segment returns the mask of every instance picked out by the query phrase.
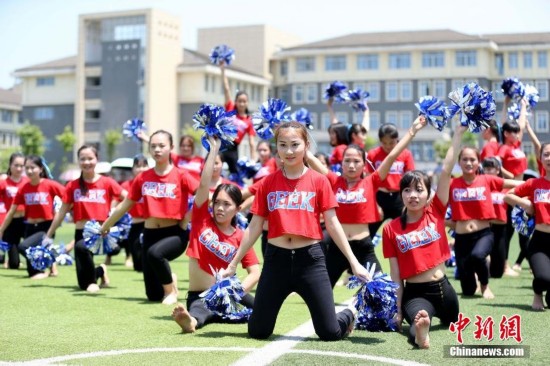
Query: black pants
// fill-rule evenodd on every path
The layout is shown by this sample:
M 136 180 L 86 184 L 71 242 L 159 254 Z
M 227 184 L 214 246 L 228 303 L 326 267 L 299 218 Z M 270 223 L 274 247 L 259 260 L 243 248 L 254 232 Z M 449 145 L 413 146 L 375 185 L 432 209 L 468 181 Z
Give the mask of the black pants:
M 414 319 L 420 310 L 424 310 L 428 313 L 430 320 L 435 316 L 438 317 L 443 325 L 447 326 L 452 322 L 457 322 L 459 311 L 459 303 L 457 295 L 446 276 L 437 281 L 422 283 L 406 283 L 403 290 L 402 307 L 402 313 L 406 321 L 410 324 L 409 337 L 409 342 L 415 344 L 416 331 L 414 325 Z
M 345 270 L 351 270 L 351 268 L 348 261 L 341 251 L 329 236 L 330 241 L 326 255 L 326 265 L 331 285 L 333 288 L 340 277 Z M 353 253 L 361 264 L 365 266 L 368 263 L 376 265 L 376 272 L 381 271 L 381 266 L 375 254 L 373 245 L 370 237 L 359 240 L 350 240 L 349 243 Z
M 481 285 L 487 285 L 489 281 L 489 270 L 486 262 L 486 258 L 491 252 L 493 245 L 493 234 L 490 228 L 486 228 L 477 232 L 465 234 L 456 234 L 455 239 L 455 244 L 454 248 L 461 286 L 463 295 L 470 296 L 474 295 L 477 286 L 475 276 L 477 273 Z
M 188 243 L 189 236 L 189 232 L 176 225 L 174 226 L 157 229 L 149 229 L 145 228 L 143 232 L 143 254 L 142 258 L 144 285 L 147 298 L 151 301 L 161 301 L 164 296 L 164 291 L 163 286 L 173 282 L 169 261 L 174 260 L 184 253 Z
M 506 259 L 506 234 L 507 226 L 504 224 L 491 224 L 491 230 L 493 234 L 494 240 L 493 246 L 491 252 L 491 258 L 489 270 L 491 278 L 501 278 L 504 272 Z
M 97 279 L 104 276 L 104 270 L 101 266 L 95 267 L 94 260 L 94 255 L 91 251 L 87 249 L 84 243 L 83 232 L 82 228 L 75 230 L 75 247 L 74 245 L 75 263 L 78 284 L 80 289 L 85 290 L 87 289 L 89 285 L 97 283 Z
M 515 231 L 512 225 L 511 215 L 513 208 L 512 206 L 508 206 L 507 211 L 506 237 L 506 259 L 508 259 L 509 249 L 511 240 Z M 523 235 L 518 233 L 518 239 L 520 247 L 520 251 L 516 260 L 515 264 L 521 265 L 521 264 L 527 255 L 527 248 L 529 240 L 529 237 Z
M 262 255 L 265 256 L 268 244 L 268 230 L 262 230 L 261 243 Z
M 128 241 L 129 249 L 132 256 L 133 263 L 133 267 L 135 271 L 142 272 L 143 264 L 143 256 L 142 245 L 140 241 L 140 237 L 143 232 L 144 228 L 144 222 L 132 224 L 127 241 Z
M 310 311 L 315 331 L 321 340 L 332 341 L 341 339 L 347 335 L 348 327 L 354 323 L 353 313 L 348 309 L 335 314 L 334 299 L 326 267 L 325 255 L 320 243 L 293 250 L 281 248 L 270 244 L 267 249 L 263 267 L 256 293 L 253 311 L 248 324 L 249 335 L 253 338 L 260 339 L 266 339 L 272 334 L 279 311 L 285 299 L 290 293 L 295 292 L 303 298 Z
M 36 224 L 25 224 L 25 239 L 19 244 L 18 248 L 19 252 L 26 258 L 27 271 L 30 278 L 31 277 L 39 273 L 44 273 L 36 269 L 32 266 L 30 261 L 26 254 L 26 251 L 28 248 L 40 245 L 44 236 L 48 230 L 52 222 L 51 219 L 50 221 L 46 221 Z
M 24 237 L 25 229 L 24 217 L 18 218 L 13 218 L 10 224 L 6 229 L 2 239 L 11 245 L 8 252 L 8 268 L 13 269 L 18 269 L 20 265 L 20 260 L 19 255 L 18 246 L 21 240 Z
M 528 254 L 529 263 L 534 276 L 532 284 L 534 293 L 540 295 L 542 295 L 544 291 L 547 291 L 546 300 L 548 306 L 550 288 L 550 233 L 547 233 L 535 230 L 529 243 Z
M 227 149 L 222 152 L 222 156 L 224 161 L 227 165 L 230 173 L 237 173 L 237 162 L 239 157 L 238 154 L 238 145 L 230 145 Z
M 378 204 L 382 209 L 383 213 L 383 217 L 381 221 L 374 223 L 369 223 L 369 231 L 371 236 L 375 236 L 382 223 L 387 219 L 393 219 L 398 217 L 402 214 L 404 207 L 401 196 L 399 192 L 391 192 L 377 191 L 376 195 L 376 199 Z
M 207 324 L 212 323 L 219 322 L 226 323 L 234 323 L 237 321 L 233 321 L 223 320 L 222 318 L 215 314 L 207 308 L 203 301 L 199 296 L 202 291 L 189 291 L 187 297 L 186 305 L 190 315 L 196 319 L 197 323 L 196 328 L 200 328 Z M 254 301 L 254 297 L 249 294 L 245 294 L 242 299 L 240 303 L 248 308 L 253 309 Z M 243 320 L 238 322 L 244 322 Z

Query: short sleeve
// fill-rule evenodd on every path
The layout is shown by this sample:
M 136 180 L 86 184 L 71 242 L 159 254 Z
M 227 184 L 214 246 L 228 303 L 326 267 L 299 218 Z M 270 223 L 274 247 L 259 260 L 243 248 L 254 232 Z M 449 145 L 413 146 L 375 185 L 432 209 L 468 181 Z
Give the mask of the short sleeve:
M 338 207 L 338 204 L 335 197 L 329 182 L 328 178 L 324 176 L 320 176 L 318 180 L 318 184 L 317 191 L 320 196 L 319 202 L 318 202 L 321 212 L 324 212 L 330 209 Z
M 255 194 L 255 198 L 252 205 L 251 212 L 255 215 L 262 216 L 260 217 L 266 218 L 268 217 L 267 196 L 265 192 L 265 187 L 267 179 L 268 178 L 264 178 L 260 183 L 258 188 Z
M 191 223 L 192 221 L 192 227 L 197 227 L 201 226 L 201 222 L 202 223 L 210 218 L 209 206 L 209 202 L 207 199 L 199 208 L 195 203 L 194 205 L 193 203 Z
M 432 212 L 438 216 L 438 217 L 443 218 L 445 217 L 447 208 L 443 204 L 439 198 L 437 194 L 435 194 L 432 200 L 431 205 Z
M 55 181 L 52 180 L 51 182 L 52 192 L 54 196 L 57 196 L 61 198 L 64 196 L 65 191 L 65 187 L 59 183 Z
M 397 257 L 397 254 L 395 249 L 393 235 L 391 231 L 390 226 L 389 224 L 388 224 L 384 226 L 382 236 L 383 254 L 384 258 L 388 258 Z
M 24 197 L 23 189 L 18 189 L 18 190 L 13 200 L 13 205 L 20 205 L 25 204 Z
M 187 193 L 191 195 L 193 195 L 198 188 L 199 186 L 199 181 L 194 178 L 191 174 L 187 173 L 185 173 L 184 175 L 183 173 L 182 183 L 184 188 L 187 189 Z
M 405 165 L 404 170 L 405 172 L 414 170 L 415 169 L 415 165 L 414 160 L 412 154 L 409 150 L 405 150 L 406 155 L 405 162 L 404 161 Z
M 248 187 L 248 191 L 254 196 L 256 195 L 259 188 L 261 186 L 265 179 L 257 182 Z
M 140 173 L 133 181 L 128 194 L 128 198 L 133 201 L 135 202 L 139 201 L 142 197 L 142 183 L 143 185 L 142 174 L 144 173 Z
M 328 180 L 331 185 L 331 186 L 335 186 L 337 183 L 339 176 L 333 172 L 331 171 L 330 170 L 326 176 Z
M 372 190 L 377 191 L 380 186 L 382 185 L 382 181 L 379 175 L 379 173 L 378 171 L 374 171 L 373 174 L 369 175 L 366 179 L 370 179 L 371 180 Z
M 235 109 L 235 105 L 233 101 L 231 100 L 230 100 L 226 102 L 225 106 L 225 110 L 229 112 L 230 111 L 236 110 Z
M 367 159 L 366 169 L 369 173 L 373 173 L 375 170 L 371 162 L 374 160 L 374 149 L 371 149 L 367 154 L 366 160 Z
M 114 199 L 119 199 L 123 191 L 123 189 L 115 180 L 111 178 L 107 178 L 109 182 L 109 185 L 113 200 Z
M 247 133 L 251 136 L 255 136 L 256 134 L 256 132 L 253 125 L 252 121 L 253 120 L 249 117 L 246 122 L 247 122 Z
M 491 191 L 502 191 L 504 187 L 504 180 L 503 178 L 494 176 L 486 175 L 486 177 L 489 181 L 489 186 Z
M 533 185 L 534 179 L 529 179 L 524 183 L 514 188 L 514 194 L 518 196 L 519 197 L 528 197 L 532 196 L 533 192 Z

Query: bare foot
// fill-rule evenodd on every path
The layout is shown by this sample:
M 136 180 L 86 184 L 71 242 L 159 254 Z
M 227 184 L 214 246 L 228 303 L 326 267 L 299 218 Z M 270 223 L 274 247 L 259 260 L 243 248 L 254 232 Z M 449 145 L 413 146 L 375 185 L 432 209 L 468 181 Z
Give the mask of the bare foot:
M 100 287 L 97 284 L 93 283 L 87 287 L 86 291 L 90 293 L 96 293 L 100 291 Z
M 35 280 L 39 280 L 44 279 L 48 277 L 48 274 L 44 273 L 38 273 L 30 277 L 30 279 Z
M 106 255 L 104 264 L 107 265 L 111 265 L 112 263 L 112 257 L 110 255 Z
M 57 277 L 59 273 L 58 272 L 57 263 L 53 263 L 55 264 L 52 264 L 52 266 L 50 270 L 49 276 L 52 277 Z
M 533 302 L 532 305 L 532 309 L 536 311 L 544 311 L 544 305 L 543 301 L 542 294 L 534 294 Z
M 176 322 L 182 329 L 184 333 L 192 333 L 196 331 L 197 320 L 191 316 L 183 304 L 179 303 L 178 302 L 172 313 L 172 317 Z
M 488 286 L 489 285 L 481 285 L 481 293 L 483 298 L 486 299 L 494 299 L 495 297 L 494 295 Z
M 104 264 L 100 264 L 100 265 L 103 269 L 104 273 L 102 277 L 100 279 L 100 283 L 99 287 L 102 288 L 104 288 L 109 287 L 110 283 L 110 282 L 107 271 L 107 266 Z
M 430 347 L 429 334 L 429 328 L 431 322 L 428 313 L 424 310 L 420 310 L 415 317 L 414 321 L 414 325 L 416 332 L 415 342 L 419 348 L 423 349 L 427 349 Z
M 523 271 L 522 270 L 522 269 L 521 265 L 520 265 L 516 263 L 516 264 L 513 265 L 512 269 L 517 272 Z
M 520 274 L 511 268 L 507 267 L 504 272 L 504 275 L 507 276 L 512 277 L 516 277 Z
M 127 257 L 125 263 L 125 267 L 133 268 L 133 261 L 131 257 Z

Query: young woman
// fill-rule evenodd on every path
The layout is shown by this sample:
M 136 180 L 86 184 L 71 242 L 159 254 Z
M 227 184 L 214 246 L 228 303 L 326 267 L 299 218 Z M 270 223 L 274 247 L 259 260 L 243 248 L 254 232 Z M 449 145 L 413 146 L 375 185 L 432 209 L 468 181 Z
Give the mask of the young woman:
M 151 301 L 162 301 L 163 304 L 170 305 L 177 303 L 177 297 L 178 291 L 175 277 L 170 268 L 169 261 L 176 259 L 185 251 L 188 243 L 189 231 L 185 229 L 183 219 L 187 211 L 188 195 L 195 191 L 198 183 L 187 173 L 173 165 L 170 158 L 170 152 L 173 147 L 172 135 L 164 130 L 159 130 L 151 135 L 149 143 L 149 150 L 155 161 L 155 167 L 147 170 L 134 179 L 128 196 L 115 209 L 111 215 L 102 225 L 102 231 L 106 233 L 119 219 L 139 201 L 143 199 L 143 216 L 145 220 L 143 234 L 143 273 L 146 296 Z
M 459 162 L 462 172 L 462 176 L 452 180 L 450 191 L 450 204 L 452 212 L 452 220 L 456 222 L 455 232 L 456 232 L 454 249 L 463 295 L 473 296 L 477 287 L 475 274 L 477 274 L 480 284 L 482 296 L 487 299 L 493 299 L 494 295 L 489 288 L 489 271 L 486 262 L 486 258 L 492 250 L 494 237 L 489 225 L 496 217 L 492 202 L 491 192 L 499 192 L 506 188 L 512 188 L 518 185 L 518 181 L 487 175 L 479 174 L 480 157 L 478 149 L 471 147 L 463 147 L 458 156 Z
M 543 143 L 541 149 L 540 159 L 546 171 L 546 175 L 535 179 L 531 179 L 519 186 L 509 191 L 505 197 L 505 201 L 512 206 L 519 205 L 529 211 L 530 205 L 534 206 L 536 225 L 528 247 L 528 259 L 534 278 L 532 283 L 534 294 L 532 306 L 533 310 L 544 310 L 543 294 L 546 290 L 545 298 L 547 306 L 550 306 L 550 247 L 548 244 L 550 241 L 550 143 Z
M 503 176 L 511 179 L 522 180 L 523 173 L 527 168 L 527 159 L 522 148 L 521 143 L 527 120 L 526 113 L 527 115 L 526 108 L 527 103 L 525 99 L 521 99 L 521 105 L 520 116 L 517 121 L 508 121 L 504 122 L 502 127 L 503 135 L 503 143 L 499 148 L 498 155 L 501 159 Z
M 257 151 L 259 158 L 258 162 L 262 164 L 260 169 L 253 178 L 253 184 L 259 181 L 263 178 L 274 172 L 278 169 L 277 164 L 274 157 L 272 157 L 272 151 L 270 142 L 266 140 L 263 140 L 258 143 Z
M 27 177 L 23 175 L 25 158 L 22 153 L 14 153 L 10 156 L 6 179 L 0 180 L 0 201 L 3 201 L 6 211 L 9 211 L 18 189 L 29 181 Z M 24 236 L 25 227 L 24 220 L 24 205 L 18 205 L 10 224 L 6 229 L 6 235 L 4 235 L 3 240 L 11 245 L 8 254 L 8 268 L 13 269 L 18 269 L 20 264 L 18 246 L 21 240 Z
M 385 180 L 394 161 L 410 142 L 415 134 L 426 125 L 425 117 L 418 117 L 412 125 L 408 133 L 396 146 L 382 162 L 378 169 L 372 174 L 367 177 L 363 176 L 366 162 L 365 151 L 356 145 L 349 145 L 345 151 L 342 166 L 343 174 L 339 176 L 325 168 L 321 164 L 312 154 L 308 152 L 308 162 L 312 168 L 327 176 L 330 182 L 337 202 L 339 206 L 336 210 L 336 214 L 342 226 L 354 254 L 364 266 L 367 262 L 376 265 L 376 272 L 382 269 L 375 254 L 369 231 L 369 223 L 380 221 L 375 196 L 377 189 Z M 339 278 L 345 270 L 350 268 L 345 257 L 328 236 L 326 245 L 328 249 L 327 254 L 327 269 L 332 287 L 334 287 Z
M 204 163 L 204 159 L 202 157 L 194 155 L 195 144 L 192 136 L 187 135 L 183 135 L 180 139 L 179 145 L 180 151 L 180 155 L 173 154 L 172 158 L 173 160 L 173 164 L 179 168 L 183 169 L 193 176 L 196 180 L 200 180 L 201 171 Z
M 221 75 L 223 82 L 225 101 L 225 111 L 231 111 L 236 110 L 236 117 L 237 137 L 232 145 L 222 153 L 225 161 L 227 163 L 230 173 L 237 173 L 238 147 L 246 134 L 249 138 L 250 157 L 253 161 L 257 160 L 256 153 L 256 146 L 255 139 L 256 133 L 253 126 L 251 116 L 248 109 L 248 96 L 246 92 L 241 90 L 237 91 L 234 102 L 232 99 L 228 79 L 225 73 L 225 63 L 220 63 Z
M 459 305 L 456 293 L 445 275 L 445 262 L 450 256 L 445 225 L 445 216 L 452 170 L 465 128 L 459 125 L 455 130 L 452 143 L 444 160 L 435 196 L 430 201 L 431 187 L 431 179 L 421 171 L 406 172 L 400 182 L 400 193 L 406 209 L 400 217 L 393 220 L 383 228 L 383 249 L 384 257 L 389 258 L 391 279 L 399 285 L 397 292 L 397 323 L 400 328 L 403 318 L 410 324 L 409 335 L 409 342 L 421 348 L 430 348 L 429 330 L 432 317 L 437 316 L 445 326 L 458 319 Z
M 56 214 L 54 219 L 46 234 L 47 238 L 52 238 L 58 228 L 61 224 L 66 214 L 72 207 L 75 226 L 74 245 L 75 260 L 78 284 L 81 289 L 93 293 L 98 292 L 101 286 L 106 288 L 109 284 L 109 279 L 107 273 L 107 267 L 103 264 L 95 268 L 94 255 L 84 244 L 83 231 L 86 221 L 95 220 L 102 222 L 107 219 L 113 199 L 123 200 L 127 193 L 112 178 L 103 176 L 95 172 L 95 168 L 98 161 L 98 153 L 95 147 L 90 145 L 83 145 L 78 149 L 77 154 L 81 171 L 80 177 L 67 184 L 62 206 Z M 100 287 L 96 284 L 100 278 Z
M 14 199 L 11 207 L 4 222 L 0 228 L 0 240 L 4 232 L 10 225 L 19 205 L 23 205 L 25 210 L 25 239 L 18 247 L 20 253 L 26 257 L 26 249 L 40 244 L 44 235 L 51 224 L 54 214 L 54 207 L 53 202 L 55 197 L 63 197 L 65 189 L 62 185 L 50 179 L 42 157 L 31 155 L 25 159 L 25 171 L 29 181 L 19 189 Z M 27 257 L 27 271 L 29 276 L 33 279 L 42 279 L 48 277 L 47 274 L 32 267 L 29 259 Z M 50 276 L 57 276 L 57 270 L 54 264 L 50 272 Z
M 209 137 L 211 150 L 204 167 L 199 187 L 196 193 L 192 214 L 192 232 L 190 236 L 190 243 L 187 252 L 189 259 L 189 290 L 187 298 L 187 308 L 179 303 L 173 311 L 172 316 L 185 333 L 191 333 L 208 323 L 222 320 L 207 308 L 199 295 L 204 291 L 210 288 L 216 282 L 211 269 L 218 270 L 226 267 L 234 256 L 244 233 L 236 227 L 235 217 L 242 201 L 241 192 L 235 184 L 222 184 L 217 187 L 212 198 L 212 215 L 209 211 L 209 188 L 215 158 L 221 145 L 220 139 Z M 253 308 L 254 299 L 249 293 L 258 281 L 260 272 L 258 260 L 252 248 L 244 256 L 241 262 L 248 273 L 242 284 L 246 294 L 240 302 L 247 307 Z
M 264 220 L 269 220 L 269 243 L 264 260 L 264 265 L 256 293 L 253 312 L 248 324 L 249 335 L 254 338 L 265 339 L 272 334 L 280 308 L 286 297 L 293 291 L 302 296 L 310 311 L 316 333 L 323 340 L 339 340 L 346 336 L 354 325 L 354 312 L 349 308 L 335 315 L 333 294 L 325 264 L 325 256 L 321 244 L 322 234 L 318 217 L 323 213 L 327 229 L 348 260 L 355 275 L 365 280 L 370 276 L 353 254 L 334 210 L 337 204 L 327 178 L 320 174 L 307 168 L 304 160 L 310 144 L 307 131 L 304 126 L 296 122 L 288 122 L 280 124 L 275 133 L 275 138 L 278 156 L 282 161 L 282 168 L 264 179 L 256 194 L 252 209 L 253 217 L 236 254 L 226 270 L 221 272 L 224 277 L 233 275 L 238 264 L 257 239 L 261 233 Z
M 498 156 L 498 153 L 500 145 L 500 128 L 498 124 L 495 120 L 490 120 L 488 124 L 489 124 L 489 128 L 486 128 L 482 133 L 482 137 L 485 141 L 484 145 L 481 151 L 481 160 L 484 161 L 488 158 Z
M 393 219 L 400 216 L 404 206 L 399 191 L 399 183 L 404 173 L 415 169 L 413 157 L 411 153 L 408 149 L 404 149 L 395 160 L 391 167 L 386 180 L 381 184 L 376 193 L 376 201 L 381 208 L 383 213 L 382 220 L 374 223 L 369 224 L 369 230 L 372 235 L 375 235 L 385 219 L 389 218 Z M 397 145 L 399 141 L 398 131 L 395 125 L 389 123 L 385 123 L 379 127 L 378 134 L 380 145 L 368 152 L 367 158 L 372 164 L 367 164 L 366 168 L 369 173 L 373 173 L 382 163 L 382 162 Z
M 209 190 L 211 196 L 220 184 L 233 184 L 233 182 L 226 178 L 222 176 L 222 172 L 224 160 L 223 153 L 216 153 L 215 161 L 212 168 L 213 170 L 211 176 L 211 180 L 209 184 Z M 211 152 L 207 155 L 207 159 L 210 156 Z

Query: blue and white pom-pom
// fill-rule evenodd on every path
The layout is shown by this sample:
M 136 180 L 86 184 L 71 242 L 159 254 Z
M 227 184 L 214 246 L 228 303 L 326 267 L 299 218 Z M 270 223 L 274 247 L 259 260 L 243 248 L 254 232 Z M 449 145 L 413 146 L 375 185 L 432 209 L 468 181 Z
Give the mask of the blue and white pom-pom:
M 137 142 L 141 142 L 139 135 L 146 130 L 146 127 L 143 121 L 139 119 L 135 118 L 125 122 L 122 129 L 123 135 L 128 138 L 130 138 Z
M 525 99 L 526 97 L 528 103 L 529 109 L 534 109 L 536 106 L 539 100 L 539 93 L 537 89 L 533 86 L 529 84 L 525 86 Z
M 313 129 L 312 121 L 310 112 L 305 108 L 300 108 L 291 115 L 291 119 L 295 121 L 305 125 L 307 129 Z
M 367 99 L 370 94 L 366 91 L 359 89 L 354 90 L 348 90 L 345 99 L 345 103 L 349 104 L 356 112 L 365 112 L 368 108 L 367 103 Z
M 355 307 L 358 311 L 355 327 L 356 329 L 380 332 L 381 331 L 397 331 L 397 325 L 393 319 L 397 313 L 397 295 L 396 291 L 399 286 L 391 280 L 390 276 L 381 272 L 374 273 L 374 269 L 369 267 L 367 263 L 367 269 L 371 273 L 372 281 L 364 282 L 352 275 L 347 286 L 350 289 L 359 288 L 355 296 Z
M 496 110 L 496 105 L 491 93 L 486 91 L 475 83 L 470 83 L 462 87 L 457 89 L 449 93 L 449 97 L 453 103 L 449 106 L 450 118 L 452 118 L 455 114 L 460 113 L 460 121 L 463 126 L 468 126 L 470 132 L 478 133 L 488 128 L 488 122 L 494 117 Z
M 274 130 L 280 123 L 292 121 L 289 112 L 290 108 L 285 101 L 280 99 L 271 98 L 259 107 L 259 111 L 253 115 L 253 121 L 254 127 L 259 137 L 265 140 L 268 140 L 274 137 Z
M 115 226 L 119 227 L 120 233 L 120 240 L 127 240 L 131 229 L 132 221 L 132 217 L 129 213 L 125 213 L 115 224 Z
M 428 95 L 421 98 L 418 103 L 415 103 L 415 105 L 419 111 L 420 115 L 423 115 L 431 125 L 437 129 L 437 130 L 442 131 L 447 124 L 450 117 L 450 113 L 445 103 L 437 98 L 433 96 Z
M 524 236 L 530 237 L 534 231 L 535 225 L 535 221 L 534 216 L 529 216 L 521 206 L 515 206 L 512 211 L 511 215 L 512 225 L 516 231 L 520 234 Z
M 377 246 L 381 243 L 382 239 L 381 241 L 381 236 L 379 234 L 375 234 L 371 239 L 371 241 L 373 245 L 373 246 Z
M 30 262 L 32 267 L 39 271 L 43 271 L 51 267 L 56 261 L 56 257 L 57 253 L 53 249 L 51 244 L 47 245 L 38 244 L 40 245 L 30 247 L 26 249 L 26 255 Z
M 228 146 L 233 145 L 233 142 L 237 136 L 237 130 L 235 122 L 235 117 L 236 111 L 226 111 L 223 107 L 210 104 L 203 104 L 193 116 L 194 125 L 193 126 L 196 131 L 200 129 L 205 130 L 201 139 L 202 144 L 207 151 L 210 151 L 210 147 L 208 141 L 208 136 L 215 136 L 221 140 L 221 151 L 225 150 Z
M 94 254 L 100 254 L 101 250 L 105 254 L 109 254 L 118 248 L 118 243 L 122 234 L 120 227 L 114 226 L 110 229 L 109 234 L 103 237 L 101 233 L 101 225 L 95 220 L 91 220 L 85 223 L 83 234 L 85 247 Z
M 325 99 L 334 98 L 335 101 L 340 103 L 346 101 L 346 96 L 345 91 L 347 87 L 343 82 L 339 81 L 334 81 L 326 87 L 324 97 Z
M 63 244 L 58 244 L 60 245 L 55 246 L 55 250 L 57 253 L 56 262 L 60 265 L 71 265 L 74 263 L 74 259 L 68 254 L 66 248 Z
M 514 78 L 508 78 L 504 79 L 501 86 L 503 93 L 513 100 L 520 101 L 525 95 L 525 88 L 522 82 L 518 78 L 512 77 Z
M 237 165 L 237 172 L 229 174 L 229 179 L 235 183 L 240 187 L 244 187 L 245 185 L 244 179 L 250 179 L 254 177 L 258 172 L 262 168 L 261 163 L 251 161 L 248 157 L 238 158 Z
M 11 245 L 7 242 L 2 240 L 0 240 L 0 251 L 4 252 L 8 252 L 10 248 Z
M 451 220 L 452 218 L 452 212 L 450 204 L 447 208 L 445 216 L 445 220 Z M 453 238 L 455 238 L 456 234 L 456 233 L 453 229 L 449 229 L 448 231 L 449 235 Z
M 236 215 L 236 220 L 237 224 L 236 226 L 242 230 L 244 230 L 243 231 L 247 229 L 249 223 L 247 217 L 243 213 L 239 212 Z
M 517 103 L 513 102 L 507 109 L 508 117 L 508 119 L 514 121 L 519 119 L 521 110 L 520 111 L 520 107 Z
M 334 173 L 339 176 L 341 176 L 343 170 L 342 169 L 342 165 L 337 163 L 338 164 L 331 164 L 330 166 L 330 170 Z
M 456 258 L 454 250 L 451 250 L 451 257 L 447 260 L 445 262 L 446 267 L 456 267 Z
M 226 45 L 222 44 L 217 46 L 213 48 L 209 56 L 212 64 L 219 65 L 223 62 L 227 65 L 230 65 L 235 58 L 234 50 Z
M 208 309 L 225 320 L 238 321 L 247 321 L 253 311 L 239 303 L 245 294 L 244 289 L 235 274 L 234 276 L 227 278 L 221 278 L 218 272 L 213 270 L 213 274 L 217 282 L 210 288 L 199 295 L 203 300 Z

